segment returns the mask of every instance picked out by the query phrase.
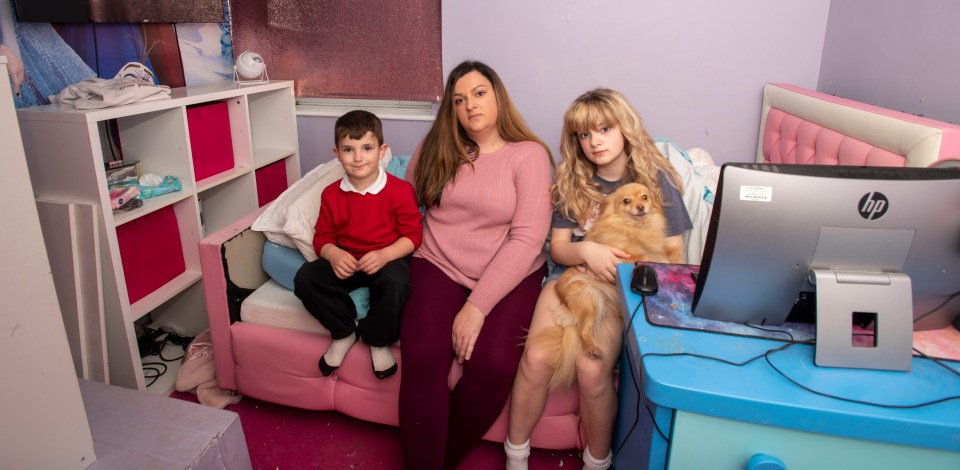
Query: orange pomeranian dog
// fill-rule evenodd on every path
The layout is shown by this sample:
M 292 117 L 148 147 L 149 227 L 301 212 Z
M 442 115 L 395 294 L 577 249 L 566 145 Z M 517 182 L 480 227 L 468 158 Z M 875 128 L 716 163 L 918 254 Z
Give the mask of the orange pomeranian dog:
M 594 338 L 609 337 L 622 331 L 623 323 L 620 302 L 615 286 L 578 267 L 569 267 L 559 278 L 555 287 L 560 305 L 555 312 L 555 325 L 540 331 L 531 340 L 534 347 L 547 352 L 548 362 L 553 368 L 549 383 L 550 390 L 571 386 L 576 377 L 576 359 L 581 352 L 597 358 L 602 354 Z M 644 184 L 631 183 L 622 186 L 603 200 L 598 218 L 583 240 L 619 248 L 629 254 L 632 261 L 683 263 L 683 256 L 680 250 L 669 250 L 666 246 L 666 220 L 660 202 Z

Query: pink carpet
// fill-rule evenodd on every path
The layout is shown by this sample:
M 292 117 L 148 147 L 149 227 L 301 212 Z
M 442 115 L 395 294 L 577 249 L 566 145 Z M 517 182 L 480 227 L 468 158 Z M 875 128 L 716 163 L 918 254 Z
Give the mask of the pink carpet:
M 334 412 L 301 410 L 244 397 L 239 403 L 225 408 L 239 414 L 254 470 L 317 469 L 402 469 L 402 463 L 398 428 L 366 422 Z M 576 450 L 560 451 L 533 449 L 529 463 L 530 470 L 580 468 L 582 462 Z M 459 468 L 463 470 L 503 469 L 504 459 L 502 444 L 483 441 L 467 458 Z M 196 396 L 188 393 L 173 392 L 170 397 L 196 402 Z

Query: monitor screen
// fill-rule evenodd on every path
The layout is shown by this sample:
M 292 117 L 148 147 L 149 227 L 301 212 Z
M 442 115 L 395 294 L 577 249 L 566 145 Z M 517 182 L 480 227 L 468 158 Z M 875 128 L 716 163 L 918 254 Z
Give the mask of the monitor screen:
M 812 269 L 872 273 L 902 273 L 909 277 L 915 330 L 946 327 L 960 312 L 960 299 L 953 297 L 960 289 L 960 169 L 899 168 L 760 164 L 725 164 L 722 169 L 693 303 L 693 315 L 710 319 L 762 325 L 783 323 L 800 298 L 816 290 L 811 273 Z

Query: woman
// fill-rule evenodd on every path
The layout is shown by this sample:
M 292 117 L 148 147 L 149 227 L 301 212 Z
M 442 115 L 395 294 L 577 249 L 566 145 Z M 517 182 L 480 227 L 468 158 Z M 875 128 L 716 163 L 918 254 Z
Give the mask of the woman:
M 426 207 L 422 245 L 409 263 L 413 288 L 400 319 L 403 356 L 399 411 L 402 447 L 406 469 L 455 468 L 492 425 L 505 406 L 522 351 L 522 342 L 546 273 L 544 246 L 551 215 L 550 189 L 553 160 L 545 144 L 528 129 L 512 103 L 497 73 L 481 62 L 464 62 L 450 72 L 436 121 L 410 163 L 406 179 L 413 182 L 418 203 Z M 451 391 L 447 382 L 452 357 L 463 365 L 463 376 Z

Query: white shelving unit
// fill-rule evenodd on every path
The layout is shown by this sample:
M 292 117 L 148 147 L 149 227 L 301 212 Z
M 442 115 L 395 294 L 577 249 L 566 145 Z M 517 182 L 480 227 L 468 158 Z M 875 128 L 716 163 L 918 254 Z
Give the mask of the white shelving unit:
M 191 336 L 207 328 L 198 247 L 200 239 L 258 208 L 257 171 L 283 160 L 287 186 L 300 177 L 293 81 L 274 81 L 269 83 L 242 86 L 229 82 L 173 89 L 169 100 L 156 100 L 96 110 L 77 110 L 68 106 L 50 105 L 17 110 L 35 197 L 47 204 L 84 204 L 98 207 L 102 296 L 109 383 L 141 390 L 146 388 L 133 325 L 149 316 L 154 321 L 173 318 Z M 117 234 L 125 225 L 171 207 L 175 216 L 185 270 L 131 303 Z M 132 211 L 112 213 L 103 162 L 112 159 L 106 131 L 113 119 L 119 132 L 119 144 L 124 160 L 139 160 L 143 173 L 179 176 L 183 190 L 144 200 L 142 206 Z M 193 155 L 190 139 L 204 139 L 204 135 L 190 136 L 187 107 L 217 103 L 226 103 L 233 157 L 233 167 L 198 181 L 194 176 L 194 162 L 202 162 L 206 155 Z M 164 395 L 172 389 L 179 361 L 168 363 L 168 377 L 148 389 Z M 44 232 L 61 230 L 65 221 L 50 217 L 42 221 Z M 151 250 L 150 240 L 144 240 L 142 249 Z

